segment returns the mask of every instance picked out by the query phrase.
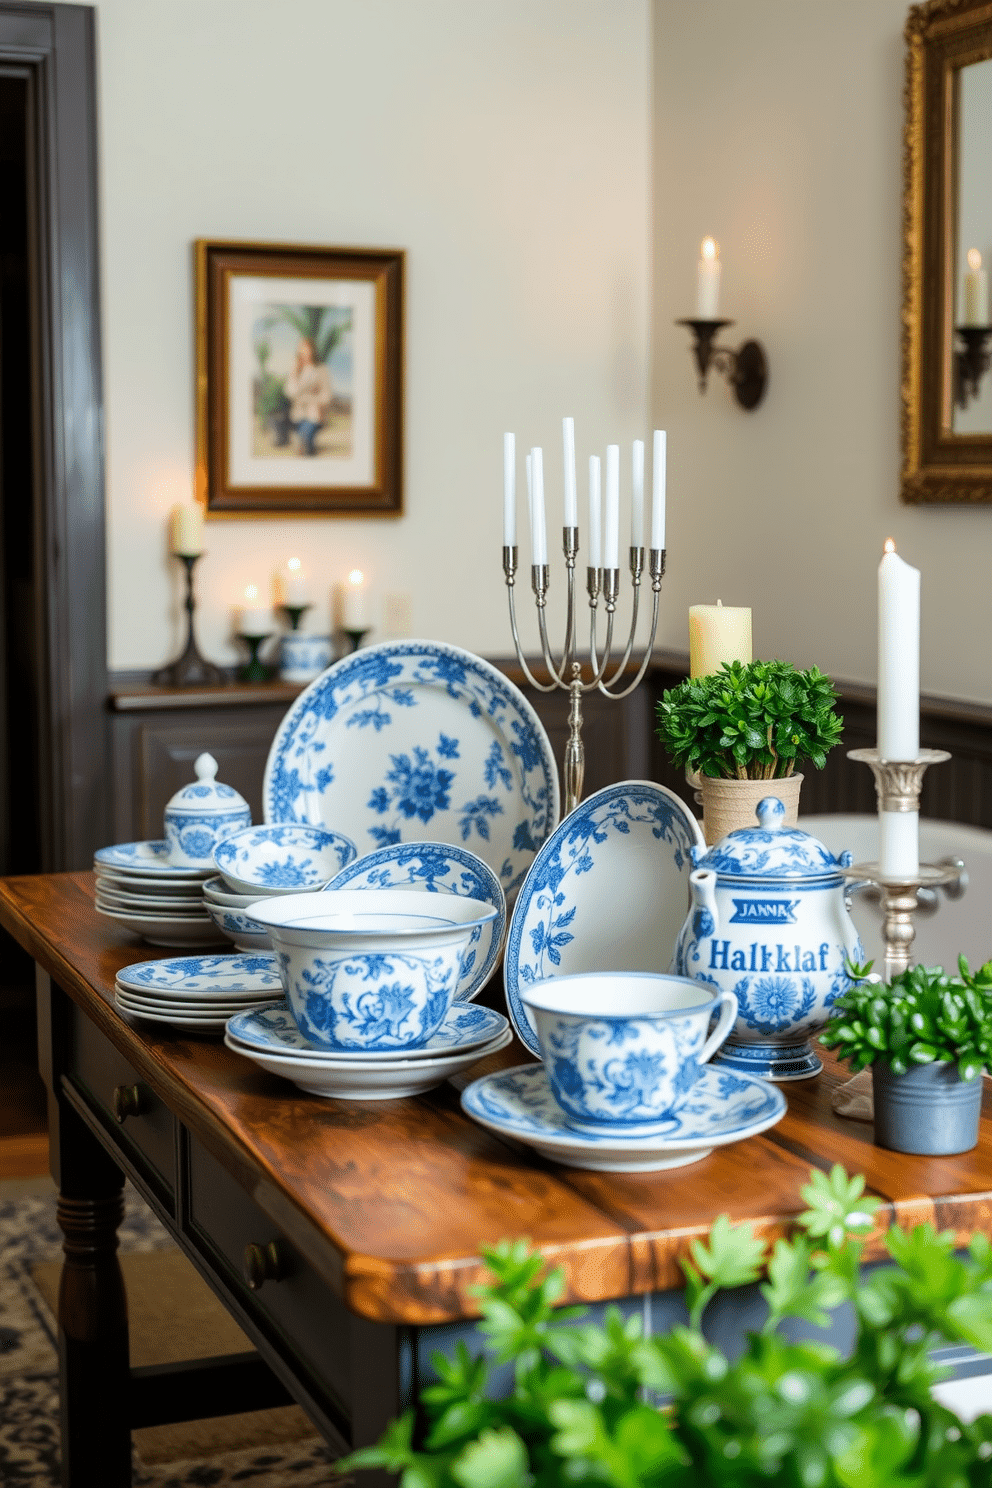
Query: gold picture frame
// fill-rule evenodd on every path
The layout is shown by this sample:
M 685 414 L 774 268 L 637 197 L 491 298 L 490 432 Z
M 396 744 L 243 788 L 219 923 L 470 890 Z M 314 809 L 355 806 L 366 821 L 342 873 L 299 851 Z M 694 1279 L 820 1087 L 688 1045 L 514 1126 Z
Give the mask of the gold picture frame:
M 396 250 L 198 240 L 194 245 L 196 302 L 196 490 L 208 515 L 399 515 L 402 511 L 404 253 Z

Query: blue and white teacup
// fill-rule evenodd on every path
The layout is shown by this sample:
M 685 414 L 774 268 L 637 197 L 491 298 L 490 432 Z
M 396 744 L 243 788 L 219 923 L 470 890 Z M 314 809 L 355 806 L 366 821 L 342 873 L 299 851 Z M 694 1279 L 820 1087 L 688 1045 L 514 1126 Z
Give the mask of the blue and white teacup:
M 257 901 L 247 912 L 271 937 L 289 1007 L 303 1037 L 320 1048 L 343 1050 L 397 1050 L 420 1047 L 438 1029 L 452 1003 L 461 974 L 463 957 L 476 928 L 497 917 L 496 906 L 455 895 L 429 896 L 414 890 L 364 890 L 276 897 Z
M 280 659 L 280 678 L 288 682 L 301 683 L 313 680 L 330 665 L 332 649 L 330 636 L 320 636 L 296 632 L 287 633 L 282 637 Z
M 551 1092 L 572 1129 L 598 1135 L 608 1132 L 630 1137 L 663 1133 L 690 1099 L 705 1065 L 732 1030 L 739 1009 L 733 992 L 720 992 L 683 977 L 649 973 L 619 972 L 586 974 L 552 979 L 521 991 L 522 1000 L 533 1015 Z M 708 1035 L 709 1024 L 719 1008 L 717 1027 Z

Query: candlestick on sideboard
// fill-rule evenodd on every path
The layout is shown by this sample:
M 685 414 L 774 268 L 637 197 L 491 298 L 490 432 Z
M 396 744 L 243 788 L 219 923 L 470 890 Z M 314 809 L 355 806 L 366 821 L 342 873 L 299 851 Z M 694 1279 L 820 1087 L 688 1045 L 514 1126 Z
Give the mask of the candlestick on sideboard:
M 203 511 L 197 502 L 188 502 L 177 504 L 170 515 L 170 551 L 185 567 L 186 590 L 184 604 L 187 620 L 187 634 L 184 648 L 178 659 L 154 672 L 152 679 L 153 685 L 175 687 L 217 685 L 225 680 L 221 669 L 201 656 L 196 643 L 194 619 L 195 603 L 193 580 L 194 566 L 203 553 Z

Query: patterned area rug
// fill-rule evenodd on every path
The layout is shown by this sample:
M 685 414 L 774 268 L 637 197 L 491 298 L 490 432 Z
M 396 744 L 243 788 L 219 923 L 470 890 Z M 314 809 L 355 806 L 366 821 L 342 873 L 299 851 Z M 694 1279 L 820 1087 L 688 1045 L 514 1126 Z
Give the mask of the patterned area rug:
M 0 1482 L 7 1488 L 60 1488 L 56 1324 L 32 1276 L 32 1267 L 61 1259 L 61 1234 L 56 1224 L 54 1190 L 8 1195 L 0 1184 Z M 296 1440 L 257 1441 L 242 1449 L 186 1458 L 162 1450 L 161 1433 L 172 1431 L 182 1441 L 181 1428 L 154 1428 L 147 1433 L 149 1461 L 142 1460 L 139 1447 L 144 1433 L 138 1433 L 132 1473 L 136 1488 L 289 1488 L 309 1488 L 342 1481 L 333 1474 L 329 1450 L 303 1418 L 303 1426 L 295 1429 Z M 174 1249 L 173 1243 L 149 1209 L 128 1185 L 124 1221 L 120 1229 L 121 1251 L 129 1254 Z

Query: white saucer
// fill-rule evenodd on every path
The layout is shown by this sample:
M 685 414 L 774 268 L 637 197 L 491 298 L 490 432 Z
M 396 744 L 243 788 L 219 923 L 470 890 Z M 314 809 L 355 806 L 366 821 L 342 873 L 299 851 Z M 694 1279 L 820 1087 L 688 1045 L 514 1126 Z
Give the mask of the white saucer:
M 350 1100 L 398 1099 L 419 1094 L 431 1089 L 506 1046 L 512 1039 L 511 1029 L 507 1026 L 502 1033 L 488 1043 L 468 1051 L 437 1058 L 397 1060 L 393 1062 L 369 1064 L 347 1061 L 330 1064 L 320 1060 L 288 1059 L 250 1049 L 227 1034 L 224 1041 L 227 1047 L 271 1073 L 286 1079 L 305 1092 L 319 1096 Z
M 536 1149 L 543 1157 L 567 1166 L 610 1172 L 647 1172 L 685 1165 L 701 1160 L 715 1148 L 750 1138 L 776 1124 L 786 1112 L 786 1100 L 780 1089 L 756 1077 L 727 1073 L 707 1064 L 689 1102 L 672 1121 L 669 1133 L 634 1138 L 606 1130 L 598 1137 L 571 1130 L 551 1093 L 543 1064 L 526 1064 L 477 1079 L 462 1092 L 462 1107 L 471 1118 L 503 1136 L 511 1137 Z
M 335 1050 L 312 1045 L 301 1034 L 285 1002 L 279 1002 L 231 1017 L 227 1033 L 239 1044 L 265 1055 L 295 1062 L 301 1059 L 324 1063 L 357 1062 L 371 1066 L 413 1060 L 420 1061 L 464 1053 L 502 1036 L 509 1026 L 506 1017 L 487 1008 L 456 1001 L 449 1009 L 439 1029 L 423 1045 L 382 1049 Z
M 166 1013 L 132 1009 L 121 1003 L 119 996 L 115 996 L 115 1006 L 130 1017 L 136 1017 L 146 1021 L 167 1024 L 185 1031 L 207 1033 L 223 1033 L 227 1019 L 223 1016 L 200 1016 L 173 1011 Z
M 106 909 L 97 904 L 96 911 L 105 917 L 114 919 L 151 944 L 171 948 L 190 948 L 201 945 L 217 945 L 223 942 L 223 937 L 209 918 L 177 918 L 169 916 L 151 917 L 135 915 L 122 911 Z

